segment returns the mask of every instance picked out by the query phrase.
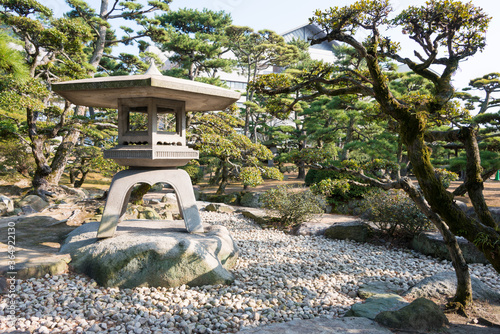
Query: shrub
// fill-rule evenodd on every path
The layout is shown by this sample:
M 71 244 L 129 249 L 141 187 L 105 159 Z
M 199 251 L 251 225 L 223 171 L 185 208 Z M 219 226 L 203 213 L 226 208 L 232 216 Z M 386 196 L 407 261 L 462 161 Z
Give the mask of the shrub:
M 316 194 L 320 194 L 326 197 L 329 204 L 331 204 L 335 207 L 340 204 L 345 203 L 353 199 L 361 199 L 363 195 L 370 191 L 372 187 L 349 184 L 349 180 L 361 181 L 361 180 L 353 176 L 330 170 L 309 170 L 305 178 L 306 185 L 311 186 L 311 191 Z
M 319 196 L 313 194 L 310 190 L 300 191 L 292 189 L 290 186 L 283 185 L 269 190 L 262 195 L 261 200 L 264 208 L 275 211 L 277 216 L 277 222 L 280 227 L 293 227 L 310 218 L 314 214 L 324 213 L 324 200 Z
M 362 206 L 365 211 L 366 218 L 373 222 L 383 231 L 392 236 L 396 234 L 400 234 L 411 237 L 423 231 L 431 228 L 432 224 L 403 190 L 394 190 L 386 191 L 375 189 L 364 196 L 364 200 L 362 202 Z
M 204 173 L 202 168 L 196 160 L 192 160 L 186 165 L 178 168 L 185 170 L 187 172 L 191 179 L 192 184 L 196 184 L 200 182 L 203 178 Z
M 243 167 L 238 177 L 242 182 L 244 185 L 248 186 L 255 187 L 263 183 L 264 182 L 261 171 L 256 167 Z

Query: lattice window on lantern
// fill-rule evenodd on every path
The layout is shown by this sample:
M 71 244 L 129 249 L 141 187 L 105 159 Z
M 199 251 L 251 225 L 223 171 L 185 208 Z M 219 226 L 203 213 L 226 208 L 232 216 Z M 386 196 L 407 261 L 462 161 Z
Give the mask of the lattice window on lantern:
M 157 109 L 157 128 L 156 130 L 160 133 L 180 133 L 179 125 L 178 116 L 182 116 L 177 114 L 175 109 L 166 107 L 162 107 L 158 106 Z

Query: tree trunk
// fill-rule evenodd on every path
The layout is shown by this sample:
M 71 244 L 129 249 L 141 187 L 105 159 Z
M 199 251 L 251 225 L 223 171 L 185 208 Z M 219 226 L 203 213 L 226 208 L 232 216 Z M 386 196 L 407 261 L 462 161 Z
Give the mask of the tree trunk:
M 451 232 L 446 224 L 429 206 L 425 200 L 409 178 L 405 177 L 399 181 L 402 187 L 419 208 L 438 229 L 443 237 L 446 246 L 450 255 L 457 279 L 457 288 L 453 303 L 458 303 L 460 308 L 464 309 L 472 303 L 472 290 L 470 274 L 468 268 L 468 267 L 458 243 L 455 237 Z
M 76 182 L 76 178 L 77 178 L 80 172 L 79 170 L 75 169 L 71 169 L 69 173 L 70 183 L 73 184 Z
M 353 135 L 354 119 L 352 116 L 349 120 L 348 126 L 346 132 L 346 136 L 345 140 L 341 154 L 341 161 L 347 160 L 350 158 L 349 153 L 348 145 L 347 144 L 351 142 L 353 138 Z
M 401 132 L 401 134 L 408 150 L 409 158 L 413 166 L 413 170 L 426 199 L 433 211 L 438 214 L 447 225 L 453 234 L 465 237 L 469 241 L 475 244 L 493 266 L 496 271 L 500 273 L 500 233 L 492 227 L 484 225 L 472 218 L 466 215 L 454 202 L 454 196 L 446 190 L 440 181 L 436 176 L 432 165 L 430 161 L 430 153 L 424 142 L 423 134 L 415 129 L 423 128 L 418 124 L 412 124 L 412 122 L 407 122 Z
M 305 179 L 305 173 L 306 175 L 305 171 L 304 164 L 303 162 L 298 165 L 298 174 L 297 179 Z
M 229 170 L 226 163 L 224 162 L 222 162 L 221 180 L 219 186 L 219 187 L 216 192 L 217 195 L 221 195 L 224 194 L 225 190 L 226 187 L 229 181 Z
M 75 181 L 74 182 L 74 188 L 80 188 L 83 184 L 85 181 L 86 177 L 90 170 L 82 170 L 82 175 L 80 179 Z
M 59 183 L 63 173 L 66 167 L 70 153 L 74 146 L 78 140 L 80 135 L 80 131 L 75 128 L 71 128 L 57 149 L 51 164 L 52 171 L 47 179 L 48 182 L 56 185 Z
M 98 30 L 98 36 L 90 62 L 90 64 L 97 70 L 100 62 L 102 58 L 106 45 L 106 38 L 107 26 L 103 24 L 100 24 Z M 105 20 L 104 16 L 108 13 L 108 0 L 101 0 L 100 17 L 103 20 Z

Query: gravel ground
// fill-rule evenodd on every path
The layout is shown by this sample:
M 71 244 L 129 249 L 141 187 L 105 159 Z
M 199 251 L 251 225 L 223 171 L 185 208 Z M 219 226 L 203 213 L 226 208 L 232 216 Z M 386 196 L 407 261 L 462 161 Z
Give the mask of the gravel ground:
M 359 284 L 372 281 L 388 281 L 401 290 L 406 290 L 423 278 L 441 271 L 453 269 L 450 262 L 437 260 L 408 250 L 395 250 L 384 247 L 345 241 L 330 240 L 323 237 L 291 236 L 276 230 L 264 230 L 240 215 L 200 212 L 205 223 L 223 225 L 229 228 L 240 249 L 240 258 L 235 269 L 236 280 L 231 286 L 214 286 L 166 288 L 140 288 L 130 289 L 102 288 L 86 277 L 72 274 L 17 281 L 16 324 L 7 321 L 8 299 L 3 295 L 0 300 L 0 331 L 18 330 L 39 333 L 212 333 L 236 332 L 240 329 L 278 322 L 319 317 L 333 318 L 342 316 L 352 304 L 361 300 L 356 297 Z M 490 265 L 470 265 L 472 274 L 494 289 L 500 290 L 500 278 Z

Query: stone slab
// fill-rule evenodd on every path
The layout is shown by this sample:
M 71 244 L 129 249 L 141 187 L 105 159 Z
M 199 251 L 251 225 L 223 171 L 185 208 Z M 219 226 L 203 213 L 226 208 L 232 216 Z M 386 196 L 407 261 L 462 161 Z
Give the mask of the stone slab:
M 237 333 L 243 334 L 275 334 L 279 333 L 294 334 L 351 334 L 391 334 L 392 332 L 373 321 L 367 318 L 345 317 L 347 318 L 334 319 L 318 318 L 307 320 L 296 320 L 287 322 L 279 323 L 242 330 Z
M 356 217 L 343 215 L 333 214 L 325 214 L 320 217 L 317 217 L 312 221 L 302 223 L 299 227 L 295 229 L 293 233 L 296 235 L 324 235 L 326 230 L 332 226 L 337 224 L 348 223 L 356 223 L 360 222 L 365 223 L 366 221 L 360 218 Z
M 411 298 L 440 298 L 444 297 L 449 298 L 455 295 L 457 284 L 456 274 L 452 271 L 445 271 L 426 278 L 419 282 L 413 287 L 403 294 L 405 296 Z M 490 288 L 476 277 L 471 277 L 471 282 L 473 293 L 473 300 L 485 300 L 500 303 L 500 292 L 494 290 Z
M 364 303 L 358 303 L 354 304 L 351 308 L 346 314 L 346 316 L 364 317 L 369 319 L 374 320 L 377 315 L 381 312 L 386 311 L 396 311 L 409 304 L 407 301 L 400 296 L 395 294 L 376 294 L 366 299 Z
M 417 251 L 425 255 L 429 255 L 437 258 L 451 260 L 451 258 L 444 242 L 442 235 L 436 232 L 423 232 L 413 238 L 412 243 L 412 248 Z M 464 258 L 467 263 L 479 263 L 488 264 L 489 262 L 481 252 L 471 243 L 462 237 L 456 237 L 458 243 L 462 251 Z

